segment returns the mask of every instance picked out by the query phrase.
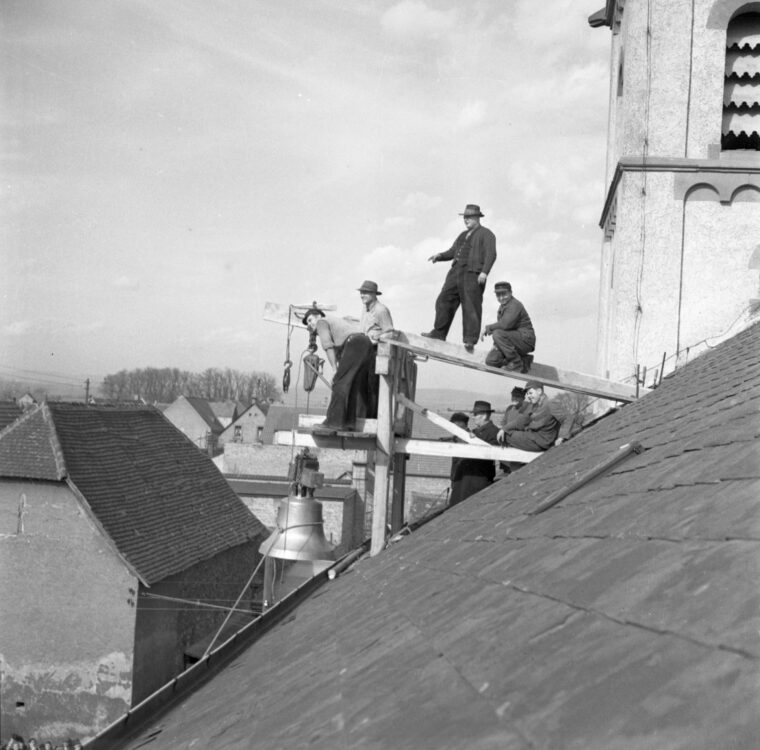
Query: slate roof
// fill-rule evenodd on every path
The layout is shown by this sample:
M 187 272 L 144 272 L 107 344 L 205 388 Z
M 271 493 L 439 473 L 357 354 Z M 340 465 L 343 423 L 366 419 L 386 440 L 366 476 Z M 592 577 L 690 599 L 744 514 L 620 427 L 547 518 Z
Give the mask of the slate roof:
M 21 416 L 24 410 L 14 401 L 0 401 L 0 430 L 2 430 Z
M 210 459 L 202 453 L 155 408 L 147 406 L 101 406 L 65 403 L 45 403 L 0 433 L 0 476 L 38 480 L 67 481 L 81 494 L 92 513 L 119 551 L 146 583 L 151 584 L 233 547 L 267 533 L 229 486 Z
M 206 399 L 198 397 L 183 396 L 207 424 L 213 434 L 220 434 L 224 429 L 222 425 L 219 421 L 210 402 Z
M 322 587 L 212 679 L 120 747 L 136 749 L 149 739 L 152 750 L 209 746 L 285 748 L 393 748 L 397 750 L 505 750 L 535 748 L 594 750 L 755 748 L 760 731 L 758 688 L 760 677 L 760 515 L 760 325 L 755 325 L 677 371 L 654 391 L 580 433 L 577 437 L 448 511 L 373 558 L 365 558 L 340 577 Z M 528 515 L 546 498 L 635 439 L 645 448 L 540 515 Z

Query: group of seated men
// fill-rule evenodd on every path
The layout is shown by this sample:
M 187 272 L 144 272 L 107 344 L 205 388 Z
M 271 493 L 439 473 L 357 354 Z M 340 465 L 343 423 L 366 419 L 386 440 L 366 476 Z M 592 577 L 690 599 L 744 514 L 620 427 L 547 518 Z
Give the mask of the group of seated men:
M 536 381 L 528 381 L 524 388 L 514 387 L 511 394 L 511 402 L 499 427 L 490 419 L 494 411 L 489 402 L 480 400 L 475 401 L 471 414 L 474 425 L 470 425 L 470 418 L 465 412 L 455 412 L 449 420 L 489 444 L 513 447 L 521 450 L 540 452 L 564 441 L 573 427 L 573 419 L 561 424 L 552 412 L 542 384 Z M 451 487 L 449 501 L 450 506 L 458 503 L 492 483 L 495 477 L 496 469 L 494 460 L 462 458 L 453 458 L 451 469 Z M 501 465 L 508 472 L 510 467 Z

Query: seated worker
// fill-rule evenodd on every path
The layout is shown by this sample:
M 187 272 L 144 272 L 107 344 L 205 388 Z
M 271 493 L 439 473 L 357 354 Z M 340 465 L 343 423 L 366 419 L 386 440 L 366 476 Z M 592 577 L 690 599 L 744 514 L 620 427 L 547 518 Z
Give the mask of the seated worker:
M 313 307 L 304 314 L 303 322 L 309 329 L 317 334 L 328 360 L 335 371 L 332 383 L 332 392 L 325 420 L 319 427 L 335 430 L 348 431 L 354 429 L 356 419 L 367 417 L 369 367 L 374 353 L 372 342 L 368 336 L 357 329 L 356 324 L 336 316 L 325 316 L 324 311 Z
M 494 460 L 462 458 L 457 465 L 458 481 L 452 481 L 452 487 L 449 502 L 449 508 L 491 484 L 495 476 L 495 464 Z M 470 432 L 475 436 L 492 445 L 497 445 L 498 427 L 490 420 L 493 410 L 489 402 L 476 400 L 473 407 L 472 415 L 475 426 Z
M 358 289 L 363 307 L 359 325 L 360 331 L 369 337 L 373 346 L 373 351 L 369 362 L 368 371 L 367 396 L 367 417 L 376 419 L 378 402 L 379 378 L 375 373 L 376 351 L 377 344 L 381 335 L 393 331 L 393 322 L 390 312 L 386 306 L 376 298 L 382 294 L 376 282 L 366 279 Z
M 524 425 L 518 425 L 504 431 L 501 437 L 501 442 L 507 446 L 529 451 L 545 451 L 553 445 L 558 436 L 560 424 L 549 408 L 548 398 L 544 392 L 543 385 L 535 381 L 530 381 L 525 384 L 526 399 L 530 404 L 529 421 Z
M 497 441 L 501 444 L 504 440 L 505 431 L 512 429 L 523 429 L 529 422 L 532 405 L 525 400 L 525 389 L 515 386 L 511 392 L 511 404 L 506 408 L 497 437 Z M 509 462 L 500 462 L 499 465 L 502 471 L 507 474 L 512 472 L 513 467 Z M 520 466 L 523 464 L 515 464 L 515 466 Z
M 525 400 L 526 390 L 515 385 L 511 392 L 511 404 L 506 408 L 499 432 L 498 439 L 500 443 L 504 432 L 510 429 L 521 429 L 528 424 L 530 416 L 531 404 Z
M 536 342 L 535 333 L 529 316 L 522 303 L 512 296 L 511 283 L 502 281 L 496 283 L 494 289 L 499 305 L 496 322 L 485 326 L 481 339 L 488 335 L 493 337 L 493 347 L 486 357 L 485 364 L 510 371 L 528 372 L 533 359 L 530 353 L 534 351 Z

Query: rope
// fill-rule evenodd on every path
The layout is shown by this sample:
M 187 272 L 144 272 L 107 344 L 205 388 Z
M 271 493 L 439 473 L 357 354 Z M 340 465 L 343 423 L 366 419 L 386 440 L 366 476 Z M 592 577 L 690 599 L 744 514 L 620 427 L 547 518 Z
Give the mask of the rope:
M 223 629 L 227 624 L 230 618 L 240 602 L 245 592 L 251 584 L 256 574 L 266 558 L 263 555 L 255 567 L 255 568 L 226 617 L 207 647 L 201 659 L 201 662 L 208 655 Z M 278 533 L 280 531 L 274 530 Z

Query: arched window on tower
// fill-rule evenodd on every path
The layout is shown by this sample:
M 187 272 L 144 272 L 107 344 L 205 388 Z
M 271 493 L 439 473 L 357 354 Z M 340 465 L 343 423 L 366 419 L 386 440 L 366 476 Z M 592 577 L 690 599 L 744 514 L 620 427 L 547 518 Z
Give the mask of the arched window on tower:
M 735 16 L 729 23 L 727 32 L 721 148 L 725 150 L 748 149 L 760 150 L 760 13 L 750 12 Z

